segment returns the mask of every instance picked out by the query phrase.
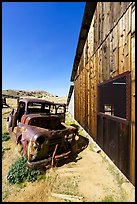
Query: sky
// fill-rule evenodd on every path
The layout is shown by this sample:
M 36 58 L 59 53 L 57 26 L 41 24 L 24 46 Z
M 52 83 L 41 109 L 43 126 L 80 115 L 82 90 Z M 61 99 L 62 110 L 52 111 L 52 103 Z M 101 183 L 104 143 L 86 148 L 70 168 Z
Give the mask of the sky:
M 3 2 L 2 5 L 2 90 L 8 89 L 21 90 L 43 90 L 58 96 L 68 96 L 69 88 L 72 83 L 70 81 L 76 50 L 85 7 L 86 2 Z

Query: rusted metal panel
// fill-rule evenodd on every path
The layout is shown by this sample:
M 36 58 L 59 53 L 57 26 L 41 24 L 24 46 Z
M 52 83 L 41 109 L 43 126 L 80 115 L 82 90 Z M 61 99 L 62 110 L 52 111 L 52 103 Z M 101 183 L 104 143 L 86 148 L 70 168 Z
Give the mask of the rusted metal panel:
M 77 131 L 76 127 L 66 125 L 64 122 L 61 122 L 60 113 L 65 115 L 66 109 L 65 104 L 51 102 L 43 100 L 37 99 L 20 99 L 17 109 L 17 111 L 13 109 L 8 118 L 8 129 L 12 139 L 18 144 L 19 142 L 22 146 L 22 149 L 28 161 L 28 167 L 34 167 L 46 164 L 51 159 L 52 166 L 55 159 L 55 154 L 60 155 L 59 157 L 62 158 L 69 152 L 72 152 L 72 147 L 75 141 L 75 136 Z M 55 113 L 52 112 L 54 106 L 55 108 Z M 22 106 L 24 111 L 22 113 Z M 58 146 L 57 150 L 54 148 Z M 30 112 L 30 106 L 32 107 Z M 15 130 L 16 125 L 17 129 Z M 20 112 L 21 110 L 21 115 Z M 19 116 L 20 113 L 20 117 Z

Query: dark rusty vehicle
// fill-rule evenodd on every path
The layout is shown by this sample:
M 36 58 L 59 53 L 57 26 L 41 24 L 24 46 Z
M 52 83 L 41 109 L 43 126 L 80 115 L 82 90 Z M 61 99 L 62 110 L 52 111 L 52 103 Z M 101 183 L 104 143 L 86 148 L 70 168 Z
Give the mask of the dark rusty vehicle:
M 66 105 L 64 104 L 51 102 L 46 100 L 38 99 L 27 98 L 25 99 L 20 99 L 18 105 L 17 110 L 13 109 L 9 116 L 7 120 L 8 122 L 8 129 L 12 139 L 22 146 L 22 151 L 25 155 L 27 159 L 27 164 L 30 168 L 37 167 L 45 166 L 48 164 L 54 165 L 58 159 L 65 158 L 71 155 L 75 141 L 75 137 L 77 133 L 77 128 L 72 126 L 65 125 L 65 119 Z

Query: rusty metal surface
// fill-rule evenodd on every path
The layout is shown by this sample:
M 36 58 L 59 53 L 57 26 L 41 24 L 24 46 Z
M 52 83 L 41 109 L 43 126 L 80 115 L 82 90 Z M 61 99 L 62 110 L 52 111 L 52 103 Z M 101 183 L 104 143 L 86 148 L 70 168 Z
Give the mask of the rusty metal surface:
M 67 149 L 68 152 L 71 148 L 71 144 L 73 143 L 76 129 L 73 127 L 66 126 L 62 124 L 62 129 L 60 130 L 51 130 L 39 127 L 19 123 L 18 127 L 17 128 L 23 132 L 21 132 L 22 136 L 20 137 L 20 141 L 19 141 L 22 145 L 28 161 L 37 161 L 46 158 L 51 157 L 53 152 L 56 145 L 58 145 L 57 153 L 63 154 Z
M 27 161 L 27 166 L 30 168 L 35 168 L 44 167 L 50 163 L 52 159 L 51 156 L 50 158 L 41 160 L 40 161 L 32 162 Z
M 64 103 L 57 103 L 46 100 L 42 99 L 32 98 L 22 98 L 18 101 L 21 102 L 21 101 L 26 103 L 26 104 L 30 102 L 31 104 L 31 102 L 42 103 L 50 104 L 53 105 L 51 104 L 55 105 L 59 105 L 66 106 L 66 104 Z
M 53 102 L 42 99 L 30 98 L 22 98 L 18 101 L 20 102 L 21 101 L 26 103 L 30 102 L 43 103 L 53 104 Z
M 57 115 L 53 115 L 39 114 L 26 114 L 24 115 L 23 116 L 21 122 L 25 124 L 36 126 L 45 128 L 50 129 L 59 129 L 62 127 L 60 127 L 61 125 L 59 117 Z
M 68 156 L 72 150 L 72 147 L 75 141 L 75 136 L 78 131 L 76 127 L 67 125 L 63 122 L 62 122 L 60 118 L 57 114 L 57 110 L 61 107 L 64 108 L 60 110 L 59 114 L 65 114 L 66 109 L 65 108 L 66 104 L 48 102 L 44 100 L 38 99 L 22 99 L 19 101 L 25 103 L 24 111 L 28 109 L 28 103 L 32 102 L 37 103 L 43 103 L 53 105 L 53 103 L 56 107 L 55 114 L 41 112 L 41 110 L 37 109 L 37 113 L 32 108 L 32 113 L 28 114 L 27 111 L 21 113 L 24 115 L 20 115 L 21 120 L 18 120 L 19 110 L 19 106 L 16 112 L 14 109 L 10 114 L 8 122 L 8 126 L 9 132 L 14 141 L 22 145 L 22 149 L 28 161 L 27 165 L 31 168 L 46 165 L 51 161 L 51 165 L 54 165 L 56 160 Z M 15 132 L 14 127 L 18 126 Z M 19 104 L 20 107 L 20 102 Z

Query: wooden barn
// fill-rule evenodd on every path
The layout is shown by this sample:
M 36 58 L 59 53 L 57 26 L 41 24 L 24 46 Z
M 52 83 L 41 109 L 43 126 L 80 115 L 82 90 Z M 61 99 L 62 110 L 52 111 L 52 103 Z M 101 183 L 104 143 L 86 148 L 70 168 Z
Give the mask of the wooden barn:
M 135 2 L 87 2 L 85 8 L 80 32 L 70 81 L 74 83 L 74 88 L 71 84 L 68 96 L 68 108 L 71 101 L 72 94 L 74 94 L 74 117 L 79 123 L 91 136 L 117 166 L 135 186 Z

